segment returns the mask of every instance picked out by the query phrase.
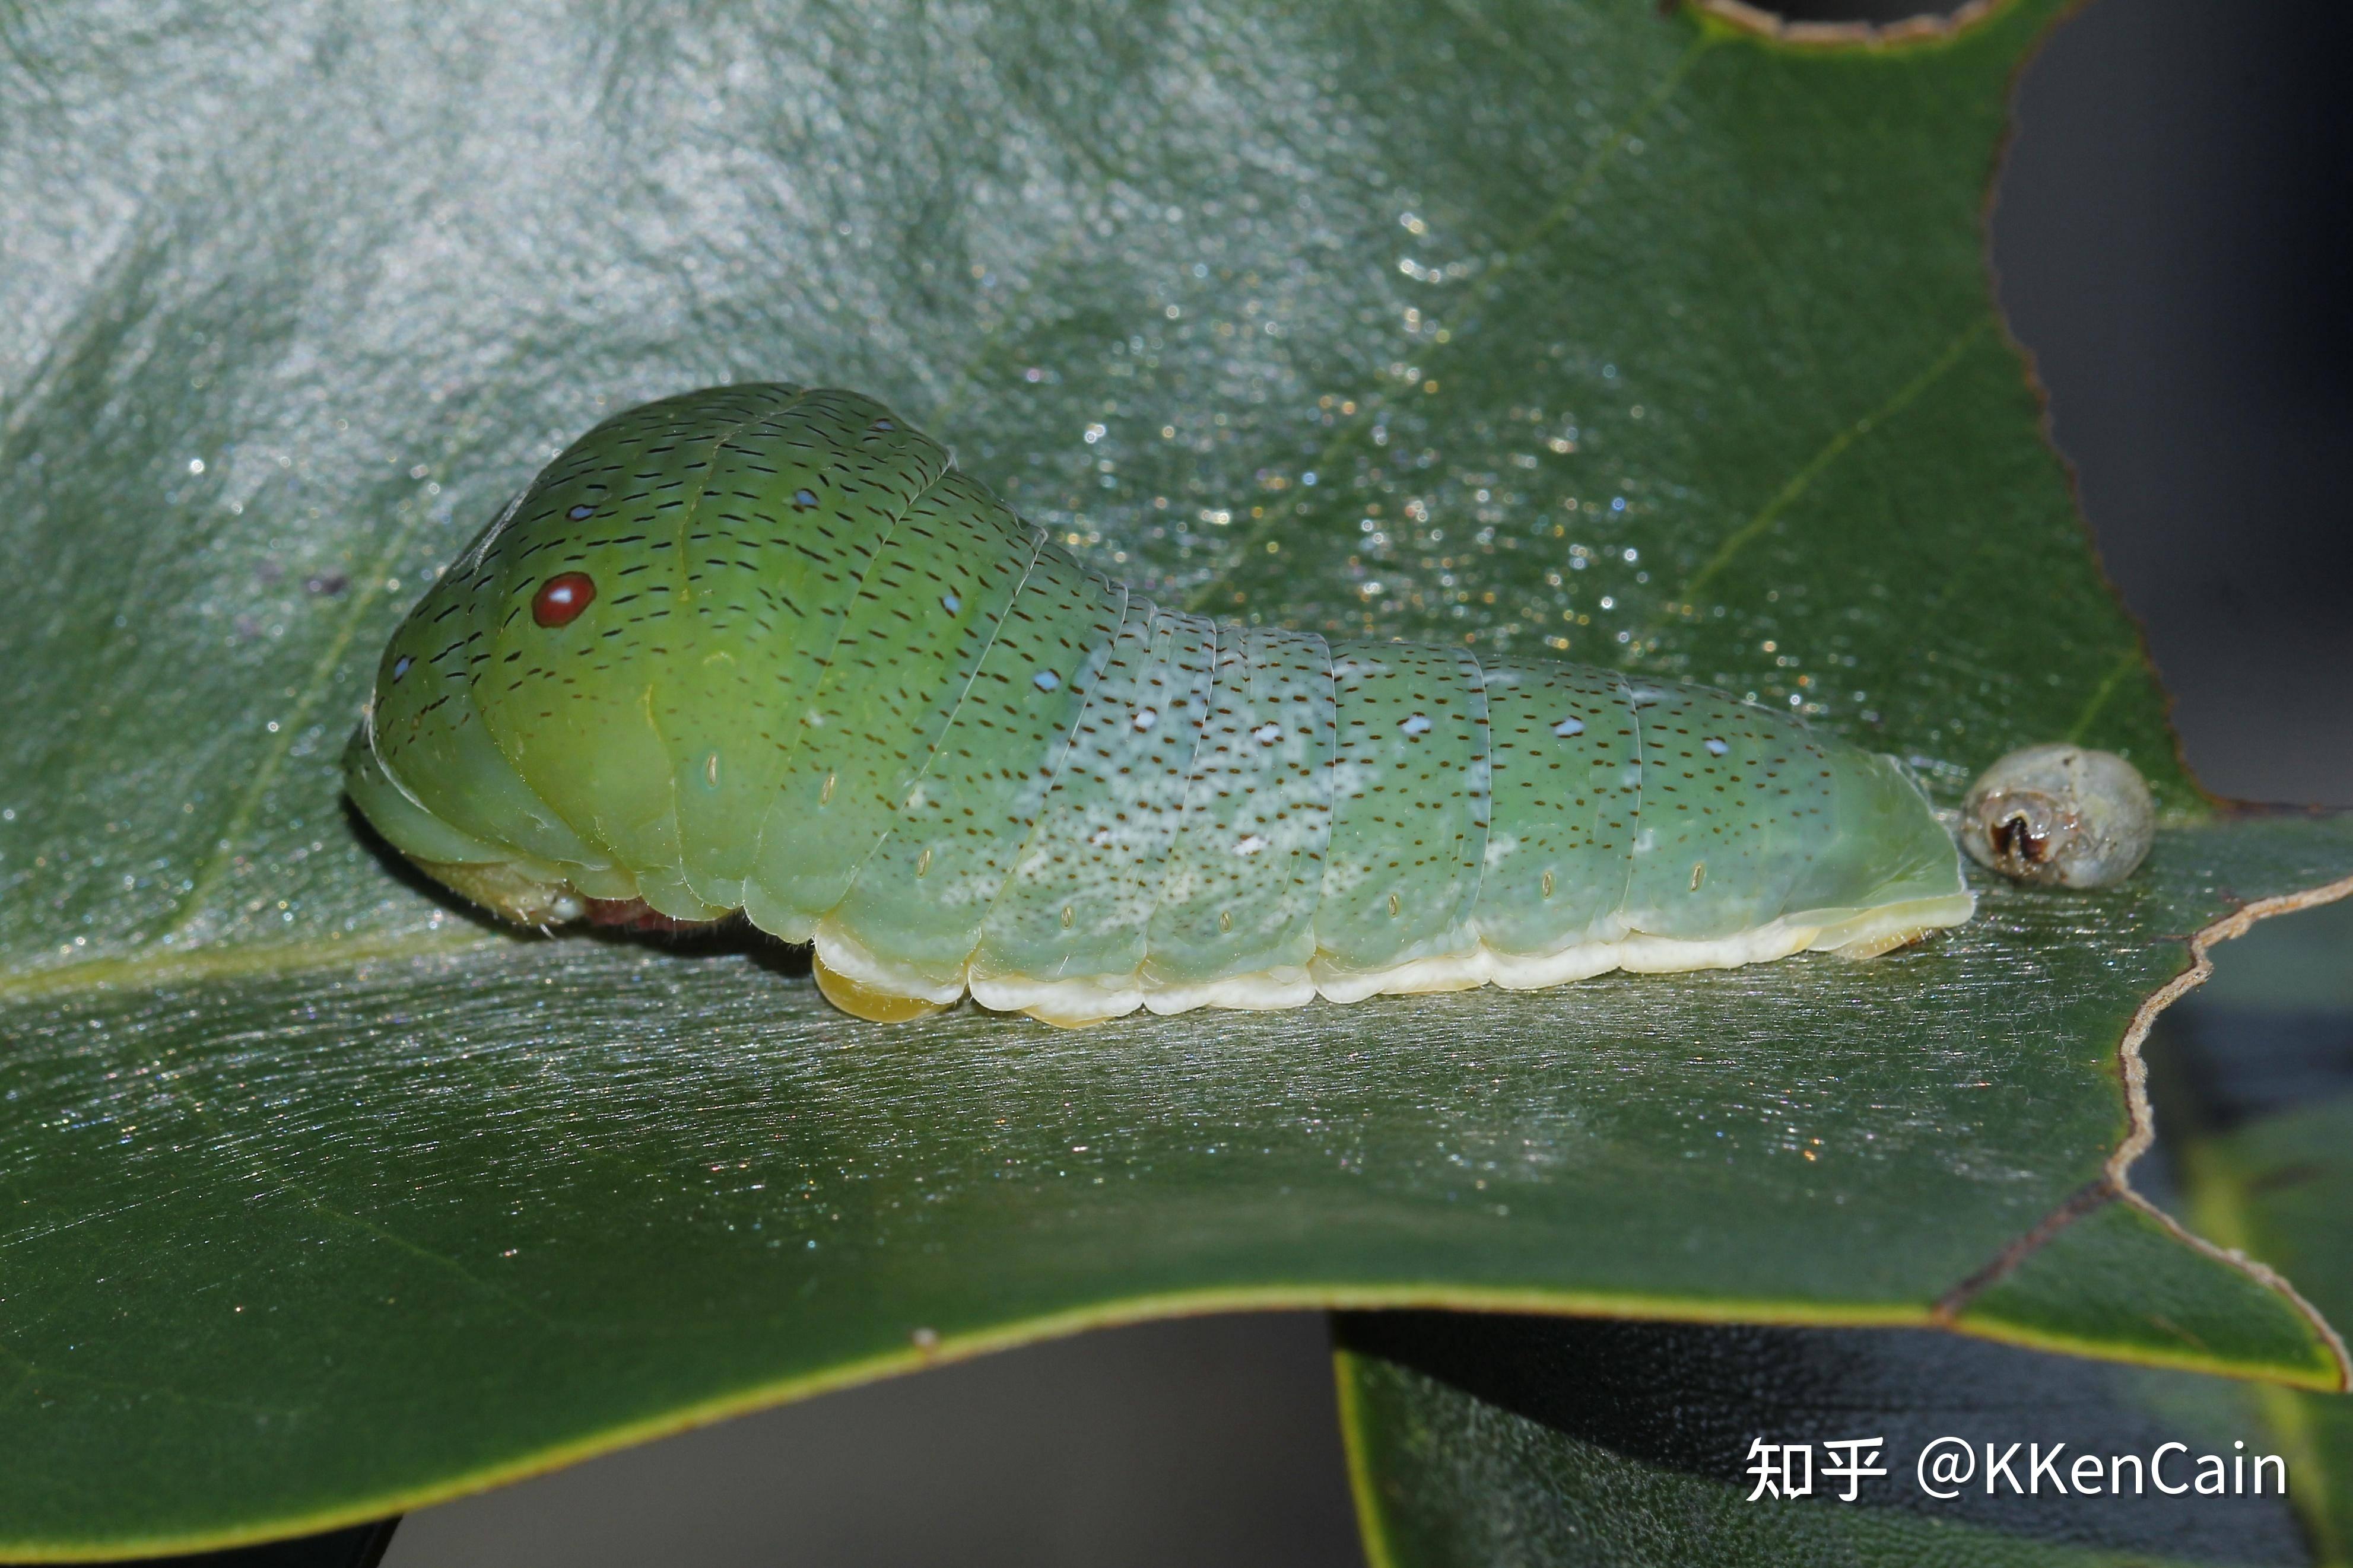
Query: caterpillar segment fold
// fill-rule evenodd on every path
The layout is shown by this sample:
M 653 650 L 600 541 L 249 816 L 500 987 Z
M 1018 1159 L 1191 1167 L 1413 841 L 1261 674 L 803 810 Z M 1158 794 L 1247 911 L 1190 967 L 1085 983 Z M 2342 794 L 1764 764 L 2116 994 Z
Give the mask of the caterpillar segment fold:
M 859 394 L 766 383 L 692 392 L 615 416 L 564 451 L 436 582 L 392 637 L 344 766 L 356 808 L 427 876 L 514 923 L 546 927 L 585 918 L 669 928 L 743 915 L 776 937 L 814 943 L 818 986 L 843 1012 L 881 1023 L 923 1017 L 962 998 L 1071 1027 L 1129 1015 L 1564 984 L 1601 973 L 1734 967 L 1820 951 L 1866 958 L 1971 917 L 1956 845 L 1898 765 L 1715 690 L 1546 661 L 1217 622 L 1168 609 L 1095 574 L 955 468 L 943 447 Z

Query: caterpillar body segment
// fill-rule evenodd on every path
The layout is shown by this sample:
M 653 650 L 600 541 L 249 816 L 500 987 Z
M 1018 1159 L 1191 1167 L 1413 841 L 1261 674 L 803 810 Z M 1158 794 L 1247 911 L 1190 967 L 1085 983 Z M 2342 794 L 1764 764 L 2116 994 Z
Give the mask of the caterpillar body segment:
M 985 920 L 966 979 L 974 994 L 992 1008 L 1029 1010 L 1058 996 L 1077 1016 L 1112 1016 L 1137 1005 L 1151 920 L 1159 904 L 1216 679 L 1219 627 L 1205 618 L 1167 611 L 1135 598 L 1102 677 L 1089 691 L 1080 721 L 1031 830 Z
M 1265 1007 L 1482 985 L 1543 987 L 1603 972 L 1733 966 L 1818 948 L 1873 952 L 1972 913 L 1952 840 L 1895 765 L 1709 689 L 1544 661 L 1221 623 L 1169 610 L 1089 570 L 951 465 L 945 452 L 870 398 L 763 384 L 696 392 L 617 415 L 567 448 L 432 586 L 389 644 L 345 767 L 351 797 L 387 840 L 454 890 L 524 924 L 560 924 L 617 900 L 686 922 L 743 911 L 764 931 L 815 944 L 820 985 L 837 1004 L 867 1018 L 911 1017 L 962 997 L 1073 1026 L 1145 1008 Z

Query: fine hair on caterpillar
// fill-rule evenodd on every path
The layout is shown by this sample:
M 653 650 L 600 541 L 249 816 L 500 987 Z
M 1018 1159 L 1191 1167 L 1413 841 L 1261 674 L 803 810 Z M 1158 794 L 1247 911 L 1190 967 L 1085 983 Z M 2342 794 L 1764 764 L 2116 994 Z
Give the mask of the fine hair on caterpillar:
M 763 931 L 814 945 L 818 984 L 844 1010 L 881 1021 L 919 1016 L 964 996 L 1070 1026 L 1143 1009 L 1272 1008 L 1390 994 L 1554 985 L 1601 973 L 1726 967 L 1820 950 L 1868 956 L 1972 914 L 1955 844 L 1899 765 L 1712 689 L 1539 659 L 1220 622 L 1164 607 L 1090 569 L 953 466 L 944 448 L 866 396 L 760 383 L 696 391 L 615 415 L 565 450 L 433 584 L 384 650 L 366 717 L 344 755 L 351 798 L 390 844 L 454 891 L 521 924 L 696 925 L 740 911 Z

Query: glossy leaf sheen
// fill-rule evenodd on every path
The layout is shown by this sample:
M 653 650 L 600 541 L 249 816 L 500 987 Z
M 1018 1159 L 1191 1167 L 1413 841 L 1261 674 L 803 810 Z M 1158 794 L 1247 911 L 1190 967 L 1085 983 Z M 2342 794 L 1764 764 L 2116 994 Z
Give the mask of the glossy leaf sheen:
M 730 1408 L 1092 1321 L 1223 1301 L 1453 1300 L 1715 1318 L 1914 1322 L 2095 1175 L 2126 1128 L 2115 1054 L 2136 1004 L 2187 962 L 2175 939 L 2244 898 L 2343 875 L 2353 836 L 2325 823 L 2201 824 L 2131 629 L 2100 584 L 1986 288 L 1978 224 L 2009 75 L 2056 4 L 2024 0 L 1954 44 L 1855 55 L 1781 49 L 1643 5 L 724 7 L 656 17 L 545 6 L 198 5 L 160 21 L 142 6 L 37 7 L 7 26 L 0 153 L 0 526 L 16 570 L 0 583 L 0 1552 L 119 1554 L 361 1519 Z M 1718 683 L 1915 762 L 1946 803 L 1999 752 L 2060 734 L 2130 753 L 2181 821 L 2132 887 L 2092 899 L 1990 891 L 1984 917 L 1956 938 L 1864 967 L 1835 962 L 1060 1033 L 969 1011 L 884 1031 L 829 1013 L 793 965 L 754 954 L 494 934 L 404 883 L 345 819 L 332 768 L 375 649 L 423 582 L 555 448 L 610 409 L 688 385 L 777 375 L 868 389 L 956 447 L 961 463 L 1103 569 L 1216 613 L 1594 660 Z M 2322 1382 L 2335 1365 L 2290 1303 L 2163 1232 L 2084 1226 L 1953 1311 L 1985 1332 Z M 2172 1312 L 2139 1311 L 2131 1281 L 2163 1273 Z

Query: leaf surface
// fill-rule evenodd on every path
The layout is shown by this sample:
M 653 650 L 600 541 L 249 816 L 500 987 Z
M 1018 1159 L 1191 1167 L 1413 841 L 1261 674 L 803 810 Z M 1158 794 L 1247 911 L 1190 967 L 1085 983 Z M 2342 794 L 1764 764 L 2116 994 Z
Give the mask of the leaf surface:
M 1420 1302 L 1807 1322 L 1916 1322 L 2323 1384 L 2334 1351 L 2285 1295 L 2114 1203 L 2021 1248 L 2103 1173 L 2133 1128 L 2118 1055 L 2142 1002 L 2189 963 L 2179 939 L 2247 899 L 2325 884 L 2353 871 L 2353 833 L 2330 821 L 2215 821 L 2178 764 L 2135 633 L 2100 581 L 1985 281 L 1978 219 L 2010 75 L 2057 4 L 2020 0 L 1955 39 L 1867 50 L 1789 47 L 1641 5 L 723 7 L 654 14 L 396 2 L 363 10 L 198 0 L 183 9 L 37 7 L 5 25 L 0 153 L 0 528 L 19 570 L 0 582 L 0 1552 L 59 1557 L 176 1549 L 374 1516 L 744 1406 L 1095 1321 L 1228 1304 Z M 434 901 L 353 829 L 332 766 L 376 647 L 425 581 L 543 461 L 606 411 L 697 384 L 780 375 L 876 392 L 1090 561 L 1171 601 L 1337 632 L 1409 635 L 1709 680 L 1912 761 L 1944 802 L 2009 746 L 2065 734 L 2132 755 L 2175 820 L 2143 879 L 2096 899 L 1989 890 L 1984 917 L 1952 938 L 1863 967 L 1810 958 L 1748 972 L 1114 1025 L 1071 1037 L 972 1010 L 885 1031 L 828 1012 L 794 961 L 759 945 L 519 940 Z

